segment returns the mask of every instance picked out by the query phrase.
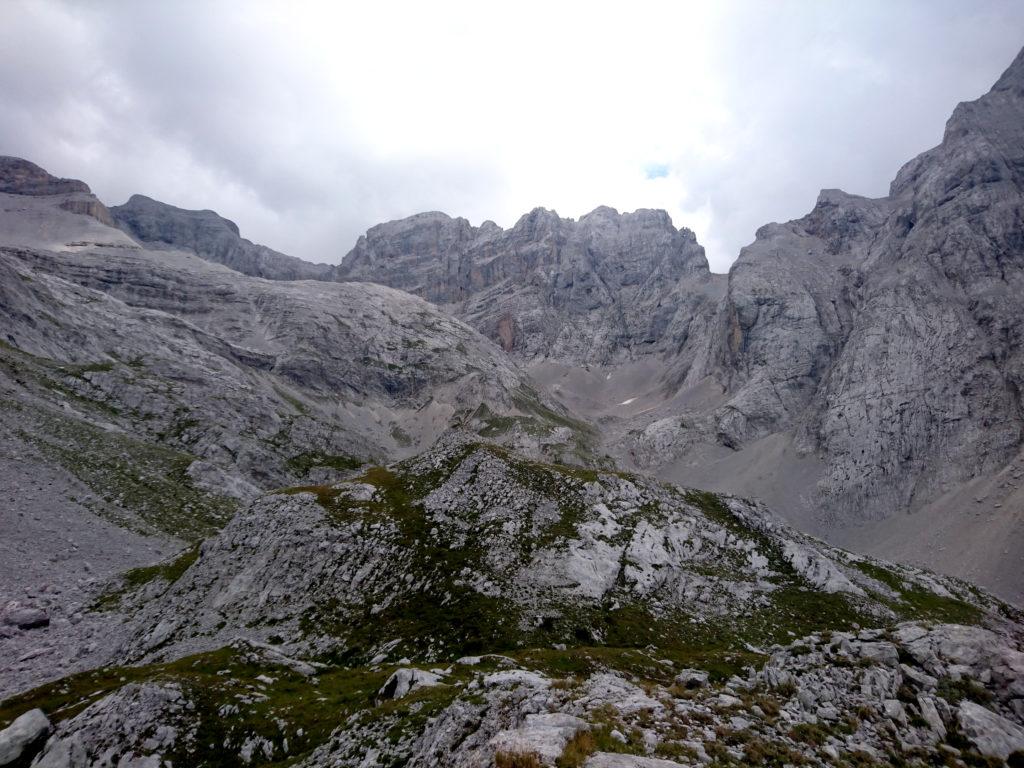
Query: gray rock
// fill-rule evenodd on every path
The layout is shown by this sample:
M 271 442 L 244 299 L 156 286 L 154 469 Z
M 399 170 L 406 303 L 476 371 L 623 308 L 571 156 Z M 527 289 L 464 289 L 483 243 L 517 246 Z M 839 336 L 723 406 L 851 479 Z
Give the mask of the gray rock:
M 899 666 L 899 658 L 896 646 L 891 643 L 885 642 L 864 642 L 855 647 L 859 656 L 891 667 L 895 667 Z
M 536 754 L 542 761 L 553 764 L 556 759 L 560 757 L 568 741 L 580 731 L 589 729 L 590 725 L 584 719 L 568 714 L 555 712 L 549 713 L 527 714 L 523 724 L 517 728 L 500 731 L 490 741 L 496 752 L 506 752 L 518 754 Z
M 597 752 L 589 757 L 584 764 L 585 768 L 682 768 L 681 764 L 673 761 L 655 758 L 624 754 Z
M 923 695 L 918 695 L 917 699 L 922 719 L 924 719 L 932 730 L 939 741 L 945 740 L 947 734 L 947 730 L 943 721 L 936 707 L 935 701 L 932 697 Z
M 400 668 L 393 673 L 378 693 L 378 699 L 382 700 L 403 698 L 411 692 L 424 687 L 430 687 L 441 684 L 441 677 L 434 673 L 413 668 Z
M 35 164 L 23 159 L 9 156 L 0 156 L 0 193 L 21 195 L 40 196 L 60 195 L 78 193 L 90 193 L 89 187 L 83 181 L 57 178 Z
M 1024 750 L 1024 727 L 1017 724 L 971 701 L 962 701 L 957 710 L 957 718 L 963 733 L 977 748 L 983 755 L 995 757 L 1005 760 L 1012 752 Z
M 197 211 L 181 209 L 151 199 L 142 195 L 133 195 L 124 205 L 112 207 L 110 213 L 114 222 L 140 242 L 150 248 L 171 247 L 192 251 L 201 258 L 220 264 L 247 275 L 276 280 L 322 280 L 332 274 L 333 268 L 325 264 L 313 264 L 253 243 L 241 237 L 237 225 L 209 210 Z
M 51 726 L 47 716 L 39 709 L 32 709 L 15 719 L 11 725 L 0 731 L 0 766 L 10 765 L 20 760 L 27 764 L 27 759 L 31 759 L 32 752 L 42 747 L 42 743 L 49 733 Z
M 684 669 L 675 678 L 676 683 L 686 688 L 699 688 L 707 685 L 710 677 L 708 673 L 702 670 L 690 669 Z
M 400 487 L 417 488 L 415 495 L 394 499 L 383 485 L 371 494 L 362 479 L 333 485 L 328 500 L 312 492 L 265 495 L 242 508 L 220 533 L 205 542 L 200 558 L 164 591 L 139 604 L 123 651 L 129 660 L 167 658 L 220 646 L 240 636 L 266 643 L 273 634 L 297 638 L 293 655 L 304 656 L 344 640 L 299 618 L 312 615 L 331 616 L 325 627 L 347 626 L 353 629 L 385 626 L 377 616 L 393 605 L 429 604 L 450 613 L 484 596 L 508 616 L 524 616 L 518 632 L 533 633 L 547 618 L 592 611 L 611 601 L 658 605 L 658 611 L 675 610 L 704 623 L 768 608 L 780 583 L 804 590 L 814 588 L 785 564 L 773 566 L 761 551 L 783 551 L 792 542 L 837 570 L 847 556 L 774 521 L 758 506 L 730 498 L 731 524 L 707 513 L 685 492 L 636 476 L 625 479 L 611 472 L 576 477 L 553 466 L 524 460 L 469 435 L 450 433 L 423 455 L 391 466 L 385 476 Z M 662 706 L 613 675 L 593 695 L 620 707 L 638 708 Z M 416 652 L 413 638 L 403 638 L 401 651 L 383 637 L 379 646 L 362 648 L 366 661 Z M 894 646 L 859 642 L 874 663 L 896 666 Z M 406 504 L 422 513 L 422 536 L 411 539 L 401 523 Z M 880 666 L 871 671 L 878 689 L 892 696 L 897 675 Z M 450 566 L 437 560 L 437 552 L 465 551 L 464 569 L 445 577 Z M 406 691 L 417 671 L 401 670 L 388 685 Z M 694 669 L 681 673 L 681 680 L 709 683 L 706 674 Z M 435 641 L 429 662 L 445 660 L 444 646 Z M 891 609 L 866 595 L 856 598 L 878 611 Z M 620 503 L 624 492 L 640 501 L 637 508 Z M 723 693 L 721 707 L 739 704 L 739 698 Z M 731 563 L 728 573 L 707 574 L 723 562 Z M 340 519 L 332 510 L 336 503 L 348 512 Z M 929 634 L 915 642 L 941 644 Z M 545 644 L 573 638 L 555 634 Z M 963 599 L 978 600 L 965 588 Z
M 523 216 L 509 231 L 488 222 L 479 228 L 440 213 L 426 213 L 371 228 L 344 259 L 335 277 L 344 280 L 371 280 L 409 291 L 447 308 L 511 352 L 528 359 L 544 357 L 575 363 L 599 363 L 678 348 L 703 321 L 702 310 L 721 294 L 724 280 L 710 274 L 703 250 L 690 230 L 676 230 L 665 211 L 642 210 L 624 214 L 603 206 L 575 221 L 540 208 Z
M 23 605 L 15 601 L 7 605 L 0 614 L 0 619 L 3 623 L 17 627 L 25 630 L 45 627 L 49 625 L 50 621 L 49 615 L 45 609 L 29 605 Z
M 162 764 L 162 755 L 172 751 L 182 733 L 179 729 L 165 726 L 194 709 L 177 684 L 128 684 L 97 701 L 72 718 L 64 721 L 57 727 L 34 766 L 45 768 L 84 768 L 98 764 L 151 768 Z

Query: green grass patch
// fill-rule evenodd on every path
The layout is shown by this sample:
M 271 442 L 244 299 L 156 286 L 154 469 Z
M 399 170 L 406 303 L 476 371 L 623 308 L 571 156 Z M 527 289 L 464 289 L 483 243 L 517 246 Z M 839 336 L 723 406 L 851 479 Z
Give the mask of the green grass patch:
M 327 454 L 320 452 L 304 452 L 288 459 L 286 464 L 289 469 L 300 477 L 307 476 L 314 468 L 326 468 L 346 472 L 359 469 L 364 463 L 361 459 L 343 454 Z
M 197 541 L 207 537 L 223 526 L 235 511 L 236 503 L 233 499 L 212 495 L 196 487 L 187 472 L 195 457 L 176 450 L 134 438 L 123 433 L 105 430 L 86 422 L 38 410 L 33 428 L 21 432 L 21 437 L 37 446 L 43 453 L 72 473 L 106 503 L 97 505 L 94 511 L 130 528 L 138 528 L 137 519 L 145 526 L 187 541 Z
M 401 701 L 375 706 L 374 697 L 394 668 L 376 670 L 333 668 L 309 679 L 283 666 L 253 662 L 249 654 L 227 648 L 166 663 L 136 667 L 113 667 L 75 675 L 35 689 L 0 703 L 0 728 L 26 711 L 39 706 L 55 722 L 66 720 L 127 683 L 177 683 L 195 708 L 186 714 L 184 725 L 197 724 L 195 739 L 180 739 L 174 751 L 164 756 L 176 765 L 229 767 L 244 766 L 238 752 L 246 739 L 257 735 L 275 745 L 274 759 L 257 758 L 256 764 L 275 765 L 296 760 L 324 742 L 349 716 L 369 710 L 380 716 L 414 709 L 430 698 L 452 699 L 455 690 L 447 687 L 414 692 Z M 256 680 L 258 674 L 272 677 L 272 684 Z M 283 748 L 284 738 L 288 740 L 287 761 Z
M 94 605 L 95 609 L 104 610 L 117 608 L 127 594 L 147 584 L 157 580 L 165 581 L 168 585 L 175 583 L 199 557 L 201 546 L 197 543 L 183 551 L 171 560 L 130 570 L 120 576 L 120 586 L 105 592 L 98 598 Z
M 851 563 L 861 572 L 891 589 L 898 596 L 895 600 L 883 595 L 875 594 L 876 598 L 905 618 L 971 625 L 978 624 L 983 617 L 984 612 L 981 608 L 956 598 L 942 596 L 920 586 L 878 563 L 866 560 L 858 560 Z

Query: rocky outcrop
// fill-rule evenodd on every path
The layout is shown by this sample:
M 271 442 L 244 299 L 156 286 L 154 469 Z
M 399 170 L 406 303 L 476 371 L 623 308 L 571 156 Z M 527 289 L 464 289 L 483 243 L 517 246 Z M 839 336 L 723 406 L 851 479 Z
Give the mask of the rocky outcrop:
M 489 221 L 478 227 L 440 213 L 422 214 L 371 228 L 343 260 L 336 279 L 376 281 L 412 292 L 449 309 L 511 352 L 526 359 L 551 358 L 572 363 L 604 363 L 681 348 L 702 313 L 722 291 L 722 280 L 710 274 L 704 252 L 691 231 L 675 228 L 665 211 L 644 210 L 623 214 L 603 206 L 575 221 L 538 207 L 506 231 Z
M 192 723 L 190 728 L 178 728 L 176 722 L 189 704 L 177 683 L 163 684 L 129 684 L 87 707 L 72 719 L 58 727 L 34 765 L 40 768 L 84 768 L 115 759 L 118 768 L 158 768 L 163 763 L 156 755 L 166 752 L 175 745 L 194 739 L 199 723 Z
M 61 208 L 72 213 L 83 215 L 91 217 L 108 226 L 114 226 L 114 222 L 108 209 L 100 202 L 91 195 L 86 197 L 74 196 L 69 197 L 60 204 Z
M 91 193 L 88 185 L 81 181 L 70 179 L 64 179 L 53 176 L 37 165 L 24 159 L 7 156 L 0 156 L 0 193 L 37 196 L 60 195 L 78 193 Z
M 237 225 L 209 210 L 186 210 L 162 203 L 141 195 L 133 195 L 125 204 L 109 209 L 114 222 L 141 243 L 150 248 L 170 247 L 192 251 L 201 258 L 220 264 L 247 275 L 276 280 L 323 280 L 331 274 L 333 268 L 323 264 L 313 264 L 253 243 L 241 237 Z
M 822 454 L 828 467 L 819 495 L 829 514 L 840 519 L 885 515 L 922 504 L 949 485 L 1001 467 L 1019 450 L 1024 422 L 1019 393 L 1024 362 L 1019 341 L 1024 258 L 1022 174 L 1024 167 L 1024 68 L 1020 56 L 987 96 L 956 108 L 941 145 L 910 162 L 900 171 L 887 198 L 871 201 L 835 191 L 823 192 L 814 211 L 802 220 L 761 228 L 755 243 L 744 250 L 732 270 L 718 338 L 717 367 L 731 395 L 715 414 L 718 439 L 734 447 L 782 430 L 797 430 L 805 450 Z
M 142 249 L 123 233 L 61 208 L 66 196 L 3 196 L 0 212 L 0 472 L 4 493 L 0 582 L 0 696 L 100 662 L 113 631 L 102 618 L 82 620 L 82 610 L 98 597 L 98 578 L 179 552 L 145 578 L 160 582 L 190 557 L 188 546 L 225 524 L 238 503 L 275 487 L 332 482 L 357 473 L 364 463 L 414 454 L 453 425 L 487 431 L 491 437 L 542 455 L 584 455 L 591 434 L 532 388 L 525 375 L 482 335 L 419 298 L 376 284 L 270 281 L 249 277 L 181 251 Z
M 264 497 L 238 514 L 220 535 L 204 544 L 200 558 L 158 601 L 149 593 L 136 618 L 137 630 L 124 649 L 130 660 L 169 658 L 216 647 L 241 634 L 264 643 L 277 636 L 299 655 L 337 655 L 367 661 L 403 655 L 438 663 L 450 656 L 517 646 L 581 642 L 610 643 L 693 639 L 729 627 L 755 641 L 781 631 L 779 623 L 807 588 L 863 622 L 919 615 L 910 594 L 928 594 L 941 615 L 983 615 L 990 607 L 955 582 L 907 570 L 891 571 L 798 534 L 752 503 L 661 486 L 640 478 L 528 462 L 502 448 L 452 433 L 427 453 L 386 469 L 373 469 L 351 482 Z
M 123 586 L 119 623 L 103 635 L 113 653 L 106 668 L 74 675 L 0 705 L 0 727 L 45 702 L 56 724 L 35 765 L 46 767 L 198 765 L 388 766 L 575 765 L 653 768 L 700 764 L 834 765 L 849 762 L 930 764 L 954 757 L 973 765 L 989 757 L 1014 761 L 1024 716 L 1024 660 L 1019 613 L 958 581 L 841 552 L 790 529 L 755 503 L 664 485 L 639 476 L 537 462 L 470 435 L 450 433 L 431 450 L 401 463 L 371 468 L 344 482 L 287 489 L 255 500 L 181 565 Z
M 299 479 L 293 472 L 346 464 L 350 469 L 369 456 L 413 451 L 429 444 L 452 423 L 470 422 L 525 443 L 571 443 L 583 428 L 532 390 L 524 375 L 496 347 L 470 328 L 421 299 L 376 284 L 257 280 L 179 251 L 129 248 L 85 228 L 87 220 L 64 211 L 58 200 L 35 199 L 1 213 L 12 232 L 28 220 L 41 231 L 62 233 L 62 247 L 3 247 L 0 232 L 0 315 L 4 320 L 4 355 L 35 372 L 33 380 L 8 381 L 15 397 L 50 401 L 57 385 L 99 423 L 113 424 L 133 435 L 180 447 L 205 463 L 191 474 L 222 488 L 233 487 L 224 471 L 252 487 L 272 487 Z M 528 423 L 532 436 L 514 426 L 519 416 Z M 33 229 L 25 225 L 18 238 L 30 242 Z
M 44 197 L 62 196 L 59 207 L 66 211 L 91 217 L 108 226 L 113 226 L 113 220 L 109 211 L 91 192 L 87 184 L 79 180 L 57 178 L 33 163 L 16 157 L 0 156 L 0 194 L 9 195 Z

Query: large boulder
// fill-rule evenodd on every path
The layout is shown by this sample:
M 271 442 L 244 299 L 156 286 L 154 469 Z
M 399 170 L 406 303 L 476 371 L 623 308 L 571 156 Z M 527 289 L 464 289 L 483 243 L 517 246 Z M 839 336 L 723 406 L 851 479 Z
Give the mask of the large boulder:
M 1001 716 L 971 701 L 963 701 L 957 711 L 957 719 L 964 734 L 976 747 L 984 755 L 1006 760 L 1013 752 L 1024 751 L 1024 728 Z
M 9 726 L 0 732 L 0 766 L 14 765 L 17 760 L 27 764 L 27 760 L 42 747 L 43 743 L 50 732 L 51 726 L 47 716 L 39 709 L 33 709 L 20 716 Z

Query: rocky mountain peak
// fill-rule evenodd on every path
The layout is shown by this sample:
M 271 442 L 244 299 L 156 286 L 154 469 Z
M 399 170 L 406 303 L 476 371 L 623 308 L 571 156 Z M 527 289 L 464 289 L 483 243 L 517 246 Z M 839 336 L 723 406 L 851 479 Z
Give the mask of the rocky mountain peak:
M 90 187 L 82 181 L 55 177 L 36 164 L 20 158 L 9 156 L 0 156 L 0 193 L 37 196 L 77 193 L 90 193 Z
M 452 219 L 442 214 L 425 214 L 373 227 L 344 259 L 336 275 L 339 279 L 378 282 L 405 290 L 454 309 L 455 313 L 510 351 L 531 358 L 556 357 L 570 361 L 599 362 L 618 356 L 664 351 L 679 334 L 685 336 L 694 302 L 703 302 L 710 273 L 704 252 L 691 231 L 676 229 L 665 211 L 642 210 L 624 214 L 604 205 L 577 220 L 562 218 L 554 211 L 538 206 L 505 231 L 493 224 L 474 229 L 465 219 Z M 680 290 L 680 281 L 700 283 L 692 293 Z
M 536 207 L 519 218 L 510 230 L 528 236 L 532 236 L 538 233 L 544 233 L 557 230 L 564 221 L 555 211 L 542 207 Z
M 1024 96 L 1024 49 L 1022 49 L 1011 64 L 992 88 L 992 92 L 1010 92 L 1019 97 Z
M 114 226 L 109 210 L 91 193 L 89 186 L 82 181 L 55 177 L 39 166 L 29 161 L 17 157 L 3 156 L 0 160 L 0 193 L 45 198 L 52 198 L 53 204 L 60 209 L 76 214 L 88 216 L 107 226 Z
M 133 213 L 139 216 L 146 214 L 154 219 L 162 218 L 169 218 L 174 216 L 187 217 L 202 223 L 204 227 L 214 230 L 222 229 L 232 233 L 236 236 L 240 236 L 240 231 L 236 223 L 208 209 L 192 211 L 175 207 L 140 194 L 133 194 L 125 204 L 116 208 L 122 219 L 127 219 Z M 150 226 L 155 222 L 150 221 Z
M 239 228 L 235 223 L 211 210 L 186 210 L 137 194 L 124 204 L 110 209 L 113 220 L 118 226 L 141 243 L 151 247 L 189 250 L 204 259 L 227 266 L 243 274 L 270 279 L 292 280 L 299 279 L 327 279 L 334 268 L 327 265 L 310 263 L 254 243 L 241 237 Z

